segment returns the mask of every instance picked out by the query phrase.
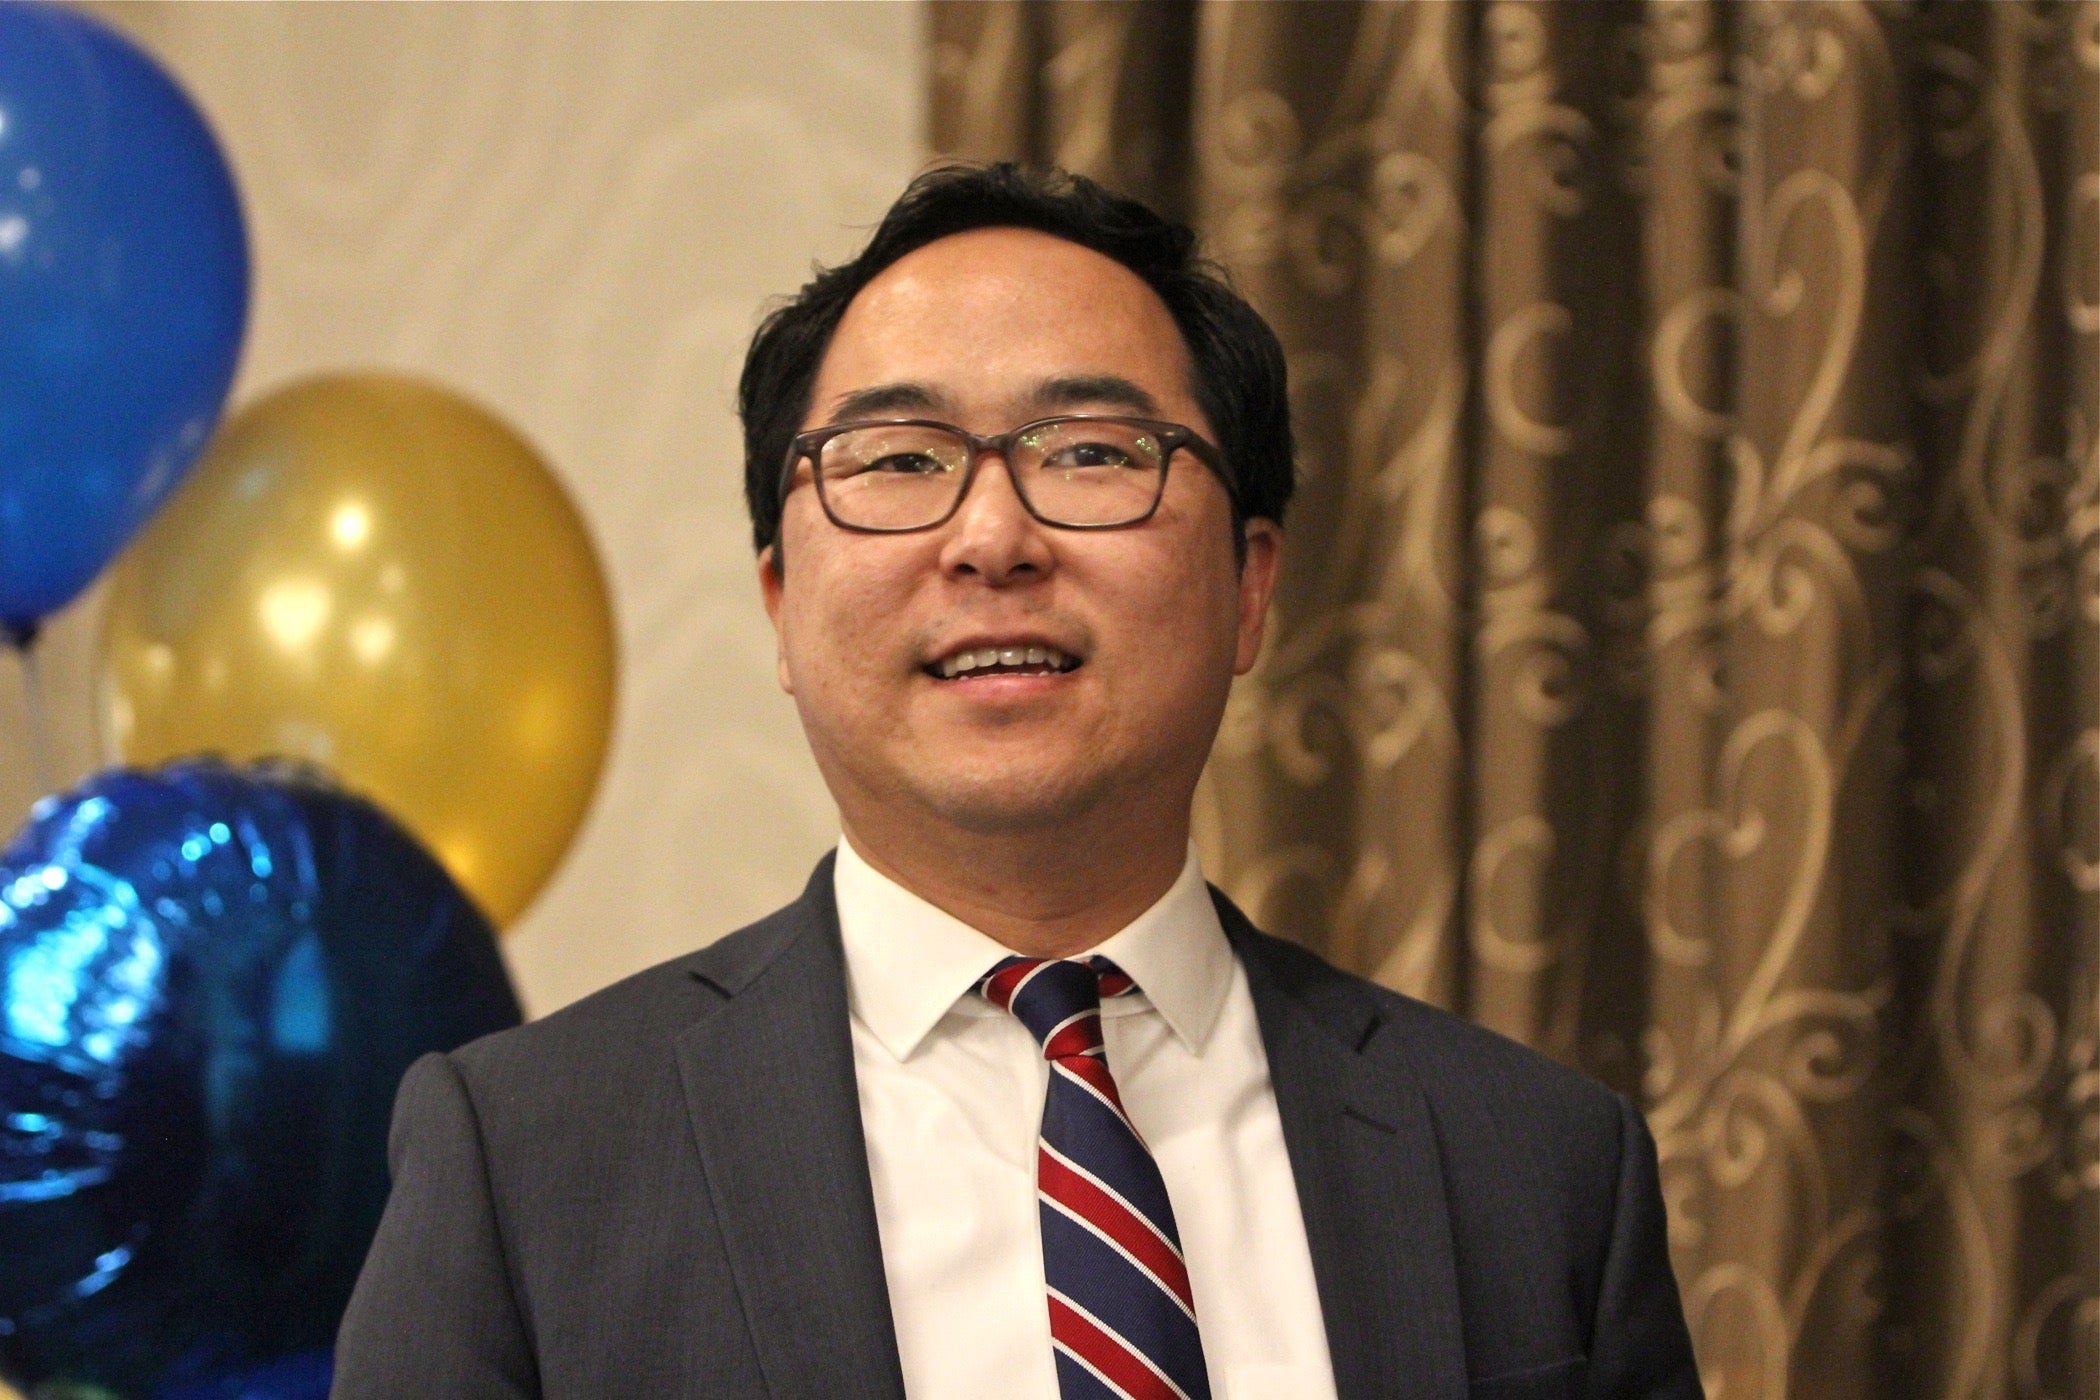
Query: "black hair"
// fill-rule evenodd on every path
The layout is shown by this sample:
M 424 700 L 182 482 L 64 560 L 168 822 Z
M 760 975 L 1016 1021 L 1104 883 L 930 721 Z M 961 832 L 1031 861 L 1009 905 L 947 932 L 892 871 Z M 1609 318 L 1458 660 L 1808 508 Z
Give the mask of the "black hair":
M 760 322 L 747 353 L 738 393 L 745 448 L 745 489 L 757 550 L 776 544 L 782 511 L 782 473 L 790 443 L 809 411 L 811 390 L 835 329 L 852 299 L 881 272 L 916 249 L 956 233 L 991 227 L 1032 228 L 1097 252 L 1133 271 L 1160 297 L 1180 331 L 1191 361 L 1193 395 L 1209 421 L 1225 462 L 1236 547 L 1244 548 L 1242 522 L 1255 516 L 1280 523 L 1295 482 L 1284 356 L 1274 332 L 1230 284 L 1223 270 L 1199 255 L 1193 231 L 1083 176 L 1004 163 L 940 165 L 914 178 L 855 258 L 834 268 L 820 268 L 798 294 L 776 307 Z

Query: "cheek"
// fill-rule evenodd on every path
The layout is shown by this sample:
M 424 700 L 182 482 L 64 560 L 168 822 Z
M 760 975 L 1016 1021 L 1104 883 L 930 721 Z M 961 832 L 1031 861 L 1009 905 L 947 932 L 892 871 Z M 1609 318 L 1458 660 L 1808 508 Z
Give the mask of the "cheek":
M 1181 694 L 1209 689 L 1219 684 L 1218 673 L 1228 675 L 1237 648 L 1238 598 L 1227 558 L 1224 573 L 1183 558 L 1161 558 L 1154 569 L 1133 569 L 1118 580 L 1106 625 L 1129 639 L 1126 663 L 1135 666 L 1146 689 Z
M 789 534 L 785 580 L 782 595 L 782 632 L 784 649 L 799 686 L 894 668 L 910 590 L 908 571 L 879 549 L 856 548 L 868 541 L 803 529 Z

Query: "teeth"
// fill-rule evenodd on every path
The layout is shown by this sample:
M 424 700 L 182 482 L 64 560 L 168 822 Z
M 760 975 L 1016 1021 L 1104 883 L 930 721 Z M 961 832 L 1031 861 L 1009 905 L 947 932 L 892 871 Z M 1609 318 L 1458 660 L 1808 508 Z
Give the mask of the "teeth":
M 1047 666 L 1052 671 L 1061 672 L 1069 668 L 1069 659 L 1057 649 L 1038 646 L 1012 646 L 1000 648 L 985 648 L 960 651 L 938 662 L 934 669 L 943 678 L 952 678 L 975 670 L 993 667 Z

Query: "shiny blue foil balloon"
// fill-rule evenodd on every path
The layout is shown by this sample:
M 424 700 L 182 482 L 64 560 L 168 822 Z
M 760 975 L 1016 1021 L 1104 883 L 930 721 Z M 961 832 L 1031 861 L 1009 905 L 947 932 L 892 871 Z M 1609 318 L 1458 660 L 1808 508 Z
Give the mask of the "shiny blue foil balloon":
M 519 1010 L 487 923 L 428 853 L 374 806 L 298 774 L 191 761 L 148 772 L 112 771 L 41 807 L 0 859 L 0 1376 L 19 1388 L 174 1400 L 317 1400 L 327 1391 L 329 1347 L 389 1190 L 384 1149 L 393 1096 L 411 1060 L 519 1022 Z
M 19 635 L 79 593 L 148 518 L 203 449 L 229 388 L 245 323 L 249 289 L 248 243 L 227 162 L 198 111 L 164 71 L 134 44 L 97 20 L 57 6 L 0 0 L 0 623 Z

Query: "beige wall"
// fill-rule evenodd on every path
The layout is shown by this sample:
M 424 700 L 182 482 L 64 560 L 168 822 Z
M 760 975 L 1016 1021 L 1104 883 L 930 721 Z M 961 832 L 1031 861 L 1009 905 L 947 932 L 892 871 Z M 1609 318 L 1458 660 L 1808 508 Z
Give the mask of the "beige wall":
M 801 284 L 813 259 L 846 255 L 920 161 L 921 12 L 910 3 L 613 5 L 118 4 L 94 6 L 161 56 L 205 108 L 233 158 L 254 237 L 257 298 L 236 399 L 317 368 L 378 364 L 429 374 L 470 392 L 508 417 L 547 453 L 593 527 L 613 580 L 623 658 L 618 730 L 597 803 L 566 863 L 505 944 L 528 1009 L 542 1014 L 625 974 L 697 946 L 792 897 L 837 821 L 772 673 L 772 641 L 753 584 L 732 399 L 742 348 L 763 299 Z M 54 627 L 44 662 L 61 779 L 86 771 L 98 757 L 88 698 L 93 598 Z M 7 821 L 28 802 L 16 688 L 0 673 Z

